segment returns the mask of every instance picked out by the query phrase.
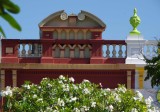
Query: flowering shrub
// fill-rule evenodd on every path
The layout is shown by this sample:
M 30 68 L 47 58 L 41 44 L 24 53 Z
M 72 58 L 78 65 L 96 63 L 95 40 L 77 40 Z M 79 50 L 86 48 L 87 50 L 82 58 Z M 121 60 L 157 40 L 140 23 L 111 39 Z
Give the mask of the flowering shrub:
M 154 107 L 151 106 L 152 99 L 150 96 L 148 99 L 144 99 L 144 98 L 140 92 L 136 91 L 135 93 L 130 90 L 127 90 L 124 86 L 120 86 L 113 90 L 108 89 L 110 88 L 104 89 L 103 89 L 98 85 L 94 84 L 87 80 L 83 80 L 80 84 L 74 84 L 74 78 L 70 77 L 72 78 L 65 77 L 61 75 L 58 79 L 54 79 L 52 80 L 48 78 L 43 78 L 39 85 L 33 84 L 27 82 L 20 88 L 16 88 L 18 87 L 13 88 L 7 87 L 5 91 L 2 91 L 2 96 L 6 98 L 5 99 L 4 110 L 8 112 L 8 111 L 17 112 L 152 112 L 156 111 L 157 112 Z

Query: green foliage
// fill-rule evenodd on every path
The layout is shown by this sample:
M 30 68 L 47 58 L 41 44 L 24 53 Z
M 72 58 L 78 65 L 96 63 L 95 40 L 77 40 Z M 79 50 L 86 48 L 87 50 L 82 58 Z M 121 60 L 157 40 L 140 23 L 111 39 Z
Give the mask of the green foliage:
M 48 78 L 44 78 L 40 83 L 39 85 L 34 84 L 27 82 L 20 88 L 13 88 L 7 87 L 5 91 L 2 91 L 2 96 L 6 98 L 5 103 L 3 107 L 6 112 L 10 111 L 17 112 L 123 112 L 145 112 L 149 111 L 150 112 L 154 112 L 154 108 L 151 106 L 152 98 L 144 99 L 141 93 L 137 91 L 135 93 L 130 90 L 127 90 L 124 86 L 120 85 L 119 86 L 119 87 L 114 90 L 110 90 L 109 88 L 103 90 L 100 86 L 90 82 L 88 80 L 84 80 L 79 84 L 74 84 L 74 80 L 71 76 L 71 78 L 63 77 L 65 76 L 61 76 L 57 79 L 52 80 Z
M 145 77 L 145 81 L 150 79 L 151 77 L 151 85 L 152 87 L 160 85 L 160 42 L 159 40 L 158 44 L 157 48 L 158 47 L 157 51 L 155 51 L 157 55 L 158 56 L 151 58 L 153 59 L 148 59 L 145 55 L 144 58 L 147 64 L 145 67 L 145 70 L 147 70 L 147 76 Z
M 17 21 L 8 13 L 17 14 L 20 12 L 20 8 L 15 4 L 11 1 L 9 0 L 0 0 L 0 17 L 1 17 L 9 23 L 10 25 L 11 26 L 15 29 L 19 31 L 21 31 L 21 28 Z M 5 34 L 1 26 L 0 27 L 0 32 L 4 37 L 5 35 Z

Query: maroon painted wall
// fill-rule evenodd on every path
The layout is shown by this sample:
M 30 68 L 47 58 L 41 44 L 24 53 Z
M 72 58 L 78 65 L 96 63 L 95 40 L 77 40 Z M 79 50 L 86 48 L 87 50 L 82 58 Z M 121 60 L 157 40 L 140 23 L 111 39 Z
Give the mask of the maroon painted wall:
M 25 80 L 28 80 L 34 83 L 38 84 L 41 80 L 41 79 L 45 77 L 54 78 L 58 78 L 60 74 L 61 75 L 65 75 L 70 77 L 74 77 L 77 84 L 83 81 L 83 79 L 87 79 L 91 81 L 92 82 L 97 84 L 102 83 L 103 87 L 105 88 L 110 87 L 108 88 L 113 88 L 117 87 L 117 84 L 127 84 L 127 70 L 108 70 L 104 71 L 96 70 L 17 70 L 17 82 L 18 86 L 21 86 L 23 84 Z M 7 71 L 6 80 L 6 86 L 12 84 L 11 78 L 12 78 L 9 71 Z M 132 70 L 132 88 L 134 88 L 134 76 L 135 72 L 136 71 Z

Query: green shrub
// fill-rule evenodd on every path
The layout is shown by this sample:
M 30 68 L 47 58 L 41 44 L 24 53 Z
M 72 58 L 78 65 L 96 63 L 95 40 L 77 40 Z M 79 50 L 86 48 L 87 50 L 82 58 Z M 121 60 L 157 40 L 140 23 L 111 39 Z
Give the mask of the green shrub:
M 152 98 L 145 99 L 139 91 L 133 92 L 131 90 L 127 90 L 124 86 L 121 85 L 113 90 L 108 89 L 103 89 L 98 85 L 94 84 L 87 80 L 83 80 L 80 84 L 74 84 L 74 78 L 70 77 L 72 78 L 65 77 L 61 75 L 58 79 L 55 79 L 43 78 L 39 85 L 33 84 L 29 82 L 26 82 L 21 88 L 15 87 L 14 88 L 6 87 L 6 91 L 2 91 L 2 95 L 5 99 L 4 109 L 6 112 L 10 111 L 15 112 L 148 112 L 154 112 L 155 108 L 151 106 Z

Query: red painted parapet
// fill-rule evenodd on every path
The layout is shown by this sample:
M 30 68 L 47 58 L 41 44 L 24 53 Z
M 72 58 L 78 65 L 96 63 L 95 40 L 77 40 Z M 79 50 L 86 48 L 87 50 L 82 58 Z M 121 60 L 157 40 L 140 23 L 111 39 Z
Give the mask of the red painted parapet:
M 30 40 L 10 39 L 2 39 L 2 63 L 67 63 L 76 63 L 83 64 L 81 63 L 87 64 L 92 63 L 96 64 L 115 63 L 125 63 L 126 53 L 126 44 L 124 40 L 103 40 L 99 39 L 81 40 L 64 40 L 44 39 Z

